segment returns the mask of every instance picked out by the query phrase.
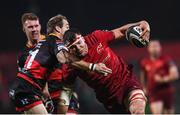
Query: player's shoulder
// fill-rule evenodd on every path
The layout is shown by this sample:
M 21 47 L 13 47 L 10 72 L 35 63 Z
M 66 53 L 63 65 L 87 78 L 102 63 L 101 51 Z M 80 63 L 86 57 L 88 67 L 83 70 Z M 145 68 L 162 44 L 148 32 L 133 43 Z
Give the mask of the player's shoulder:
M 41 40 L 45 40 L 47 36 L 48 35 L 42 34 L 41 33 L 40 38 Z
M 88 35 L 87 33 L 87 36 L 92 35 L 97 35 L 101 34 L 105 32 L 110 32 L 107 30 L 102 30 L 99 29 L 91 31 Z
M 22 55 L 27 53 L 32 49 L 30 47 L 26 46 L 24 47 L 18 51 L 18 55 Z
M 56 36 L 54 35 L 49 35 L 46 37 L 46 41 L 53 41 L 57 42 L 61 42 L 63 41 Z
M 161 60 L 168 61 L 172 60 L 172 59 L 170 55 L 163 55 L 159 58 L 161 58 Z
M 171 58 L 171 56 L 169 55 L 162 55 L 161 58 L 168 59 L 166 58 Z
M 94 31 L 93 30 L 92 34 L 102 34 L 107 32 L 111 32 L 107 30 L 101 30 L 99 29 Z
M 51 41 L 57 39 L 56 36 L 51 35 L 47 35 L 49 36 L 46 36 L 45 40 L 46 38 L 46 41 Z
M 111 33 L 109 32 L 113 33 L 112 32 L 107 30 L 102 30 L 99 29 L 95 30 L 91 32 L 85 36 L 83 37 L 86 39 L 90 38 L 91 40 L 92 38 L 99 39 L 104 39 L 102 38 L 108 34 L 106 33 Z

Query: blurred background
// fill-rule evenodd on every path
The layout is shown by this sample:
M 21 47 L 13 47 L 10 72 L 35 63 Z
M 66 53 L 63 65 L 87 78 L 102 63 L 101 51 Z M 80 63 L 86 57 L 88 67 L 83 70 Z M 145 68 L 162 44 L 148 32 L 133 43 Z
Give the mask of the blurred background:
M 84 35 L 93 31 L 97 29 L 110 30 L 118 27 L 122 25 L 127 23 L 134 22 L 142 20 L 146 20 L 150 23 L 151 29 L 151 39 L 159 39 L 161 43 L 163 48 L 163 52 L 171 56 L 177 65 L 180 66 L 180 51 L 179 53 L 180 45 L 180 28 L 179 30 L 180 22 L 180 6 L 179 8 L 180 2 L 179 0 L 5 0 L 1 2 L 0 13 L 0 19 L 1 25 L 0 29 L 1 33 L 0 52 L 0 113 L 16 113 L 13 106 L 10 101 L 8 95 L 8 89 L 10 85 L 16 77 L 17 68 L 16 63 L 17 52 L 24 47 L 26 41 L 26 37 L 22 30 L 21 19 L 21 15 L 26 12 L 34 12 L 40 17 L 40 21 L 42 26 L 42 33 L 46 33 L 46 23 L 49 18 L 57 14 L 63 14 L 69 19 L 71 27 L 75 27 L 80 29 Z M 76 90 L 79 95 L 80 103 L 80 113 L 107 113 L 102 104 L 97 101 L 94 93 L 92 89 L 87 86 L 81 79 L 77 79 L 76 84 Z M 116 53 L 120 56 L 124 58 L 126 62 L 134 65 L 134 72 L 138 78 L 139 74 L 139 67 L 138 60 L 147 55 L 146 48 L 140 49 L 135 47 L 131 45 L 125 40 L 119 40 L 112 42 L 111 46 Z M 175 109 L 176 113 L 180 113 L 180 98 L 177 97 L 180 96 L 180 84 L 179 80 L 172 84 L 176 87 L 175 100 Z

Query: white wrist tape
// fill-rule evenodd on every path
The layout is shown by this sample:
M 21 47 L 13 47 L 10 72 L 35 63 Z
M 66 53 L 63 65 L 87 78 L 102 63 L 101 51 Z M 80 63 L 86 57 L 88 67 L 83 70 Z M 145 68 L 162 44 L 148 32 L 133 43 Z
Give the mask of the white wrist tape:
M 93 72 L 96 68 L 96 65 L 95 63 L 92 69 Z
M 93 65 L 93 63 L 90 63 L 89 66 L 89 70 L 91 70 Z

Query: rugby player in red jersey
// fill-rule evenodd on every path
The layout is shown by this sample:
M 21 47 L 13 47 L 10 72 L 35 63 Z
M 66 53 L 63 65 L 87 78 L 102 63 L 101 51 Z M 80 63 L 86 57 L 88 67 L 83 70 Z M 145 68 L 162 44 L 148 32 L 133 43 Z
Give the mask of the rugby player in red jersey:
M 112 70 L 111 74 L 105 76 L 92 72 L 78 71 L 74 69 L 68 69 L 69 67 L 64 65 L 63 70 L 68 72 L 64 72 L 64 76 L 68 84 L 73 79 L 75 75 L 78 76 L 86 82 L 90 87 L 94 89 L 97 99 L 104 104 L 105 108 L 111 113 L 125 113 L 140 114 L 144 114 L 144 111 L 146 103 L 146 98 L 141 87 L 139 83 L 132 74 L 132 72 L 128 66 L 123 60 L 123 59 L 119 57 L 113 52 L 109 46 L 109 42 L 115 39 L 121 39 L 125 38 L 125 31 L 131 26 L 137 25 L 141 27 L 143 31 L 141 35 L 143 39 L 149 40 L 150 30 L 149 24 L 145 21 L 141 21 L 139 22 L 125 25 L 119 28 L 109 31 L 105 31 L 97 30 L 83 37 L 79 31 L 75 29 L 71 29 L 65 32 L 63 39 L 65 44 L 69 48 L 69 52 L 84 60 L 92 63 L 89 68 L 93 71 L 96 66 L 96 63 L 103 63 Z
M 150 104 L 151 112 L 154 114 L 160 114 L 164 113 L 168 114 L 172 114 L 174 113 L 173 102 L 173 90 L 172 81 L 176 80 L 178 77 L 178 70 L 175 64 L 169 56 L 165 55 L 163 55 L 161 50 L 162 50 L 160 42 L 157 40 L 152 40 L 149 44 L 148 49 L 149 57 L 145 58 L 142 59 L 140 63 L 141 67 L 141 72 L 140 79 L 144 87 L 144 89 L 147 93 L 148 96 L 150 100 Z
M 37 45 L 32 49 L 27 58 L 25 64 L 24 68 L 20 71 L 18 72 L 17 77 L 11 87 L 9 93 L 12 100 L 16 107 L 16 110 L 22 112 L 30 114 L 30 113 L 37 114 L 46 114 L 48 113 L 43 103 L 43 101 L 41 97 L 43 94 L 43 90 L 47 81 L 47 76 L 49 72 L 50 69 L 51 71 L 54 67 L 56 65 L 59 63 L 64 64 L 62 63 L 67 63 L 75 67 L 80 69 L 89 70 L 89 63 L 84 61 L 81 61 L 68 53 L 67 49 L 64 45 L 62 41 L 62 40 L 55 36 L 51 37 L 49 36 L 45 39 L 38 41 Z M 96 72 L 103 73 L 111 73 L 111 70 L 104 65 L 100 63 L 99 63 L 95 70 Z M 62 27 L 61 29 L 59 26 L 55 26 L 56 31 L 61 31 Z M 38 36 L 38 34 L 36 30 L 33 34 L 33 36 Z M 36 25 L 35 28 L 33 25 L 32 29 L 36 29 Z

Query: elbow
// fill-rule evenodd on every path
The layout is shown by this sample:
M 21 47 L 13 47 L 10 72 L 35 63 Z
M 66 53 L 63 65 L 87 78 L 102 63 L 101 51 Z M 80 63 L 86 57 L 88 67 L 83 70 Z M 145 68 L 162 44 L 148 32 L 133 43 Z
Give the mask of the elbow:
M 174 76 L 176 80 L 179 78 L 179 72 L 177 71 Z
M 173 73 L 171 74 L 171 78 L 173 81 L 178 79 L 179 77 L 179 73 L 177 71 L 176 73 Z
M 178 69 L 176 66 L 172 66 L 174 67 L 171 67 L 170 72 L 170 76 L 175 80 L 177 80 L 179 78 L 179 74 Z
M 66 63 L 66 59 L 61 57 L 56 58 L 58 59 L 59 63 L 64 64 Z

